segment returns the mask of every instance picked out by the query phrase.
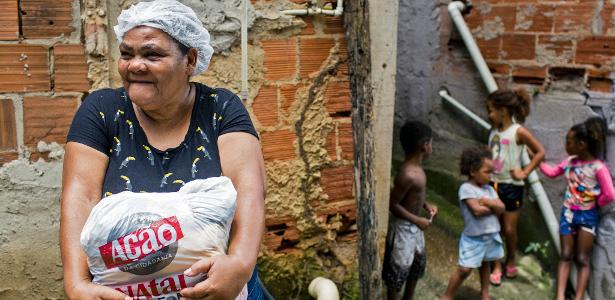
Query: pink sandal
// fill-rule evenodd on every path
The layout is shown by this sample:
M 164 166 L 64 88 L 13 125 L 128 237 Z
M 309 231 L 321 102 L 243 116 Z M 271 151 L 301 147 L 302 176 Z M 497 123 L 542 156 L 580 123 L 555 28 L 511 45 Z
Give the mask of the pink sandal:
M 506 272 L 505 276 L 508 278 L 512 278 L 510 279 L 517 277 L 517 273 L 518 273 L 517 269 L 514 265 L 512 266 L 506 266 Z
M 496 286 L 500 286 L 501 285 L 502 273 L 500 272 L 492 272 L 489 277 L 489 281 L 492 285 Z

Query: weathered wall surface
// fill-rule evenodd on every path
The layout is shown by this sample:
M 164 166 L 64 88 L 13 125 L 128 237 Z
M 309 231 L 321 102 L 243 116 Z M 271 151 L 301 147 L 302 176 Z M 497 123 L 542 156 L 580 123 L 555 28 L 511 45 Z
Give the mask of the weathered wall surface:
M 601 114 L 612 122 L 613 76 L 614 67 L 612 58 L 615 53 L 614 1 L 502 1 L 480 0 L 473 1 L 474 7 L 465 19 L 500 87 L 523 88 L 533 95 L 532 112 L 526 123 L 546 148 L 548 162 L 558 162 L 566 156 L 563 145 L 565 133 L 572 125 L 594 114 Z M 399 128 L 406 119 L 428 120 L 435 130 L 434 156 L 426 163 L 430 176 L 430 185 L 455 202 L 457 185 L 450 183 L 462 179 L 458 175 L 457 162 L 463 146 L 486 143 L 487 133 L 476 126 L 473 122 L 442 102 L 437 93 L 440 87 L 446 87 L 456 99 L 486 119 L 484 104 L 486 90 L 465 48 L 449 18 L 447 10 L 448 1 L 400 1 L 398 40 L 399 46 L 395 127 Z M 596 299 L 608 299 L 614 297 L 612 288 L 615 284 L 615 264 L 607 249 L 615 248 L 611 214 L 602 218 L 605 225 L 597 244 L 593 262 L 594 272 L 591 290 Z M 521 246 L 531 241 L 543 241 L 549 238 L 546 233 L 534 229 L 545 227 L 533 204 L 528 202 L 522 213 L 527 217 L 521 220 Z M 557 216 L 560 210 L 564 180 L 550 180 L 542 178 Z M 401 148 L 397 146 L 394 153 L 397 161 L 401 160 Z M 588 91 L 589 99 L 582 95 L 581 91 Z M 610 150 L 609 157 L 615 152 Z
M 250 10 L 250 32 L 249 59 L 250 97 L 246 104 L 260 135 L 268 173 L 267 230 L 259 263 L 261 276 L 274 295 L 281 299 L 306 298 L 308 282 L 317 275 L 325 275 L 335 281 L 345 297 L 357 298 L 355 204 L 353 194 L 352 134 L 346 51 L 342 18 L 320 17 L 291 17 L 280 15 L 279 10 L 304 7 L 306 0 L 252 0 Z M 0 20 L 12 25 L 0 29 L 0 128 L 0 228 L 0 264 L 11 267 L 0 276 L 0 298 L 57 298 L 62 296 L 62 278 L 57 235 L 58 227 L 62 148 L 71 119 L 82 98 L 90 91 L 109 86 L 117 87 L 122 84 L 115 67 L 118 59 L 117 43 L 111 29 L 119 12 L 136 1 L 128 0 L 94 0 L 72 1 L 0 0 Z M 208 71 L 192 80 L 240 92 L 239 9 L 241 1 L 207 1 L 185 0 L 197 13 L 212 35 L 216 54 Z

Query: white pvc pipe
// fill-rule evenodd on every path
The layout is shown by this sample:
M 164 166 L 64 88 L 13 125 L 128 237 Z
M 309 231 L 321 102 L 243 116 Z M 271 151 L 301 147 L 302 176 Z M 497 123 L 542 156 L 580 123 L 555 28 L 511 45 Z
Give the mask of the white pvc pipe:
M 312 8 L 312 7 L 302 9 L 284 10 L 280 12 L 288 15 L 315 15 L 319 14 L 333 16 L 341 16 L 343 13 L 343 0 L 337 0 L 337 4 L 336 9 L 332 10 L 324 9 L 317 7 Z
M 339 300 L 339 293 L 337 287 L 334 282 L 329 279 L 321 277 L 317 277 L 313 279 L 309 285 L 308 290 L 309 294 L 314 298 L 318 300 Z
M 240 96 L 245 103 L 248 99 L 248 47 L 247 43 L 248 37 L 248 29 L 247 31 L 248 23 L 248 0 L 243 0 L 242 7 L 243 11 L 241 21 L 241 82 L 242 80 Z
M 494 79 L 482 56 L 478 47 L 462 16 L 461 12 L 465 7 L 465 3 L 458 1 L 453 1 L 448 6 L 448 10 L 452 20 L 456 26 L 479 72 L 489 93 L 496 91 L 498 88 L 497 84 Z

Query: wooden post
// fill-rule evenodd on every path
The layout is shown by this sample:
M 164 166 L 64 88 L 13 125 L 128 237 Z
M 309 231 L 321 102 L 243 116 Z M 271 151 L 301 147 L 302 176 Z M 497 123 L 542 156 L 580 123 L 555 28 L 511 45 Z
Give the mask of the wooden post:
M 357 202 L 357 223 L 359 232 L 358 243 L 359 269 L 359 277 L 361 288 L 361 299 L 380 299 L 382 282 L 380 273 L 381 267 L 378 244 L 377 217 L 375 205 L 376 185 L 374 174 L 374 162 L 375 152 L 373 131 L 374 119 L 374 101 L 372 93 L 369 18 L 369 9 L 368 0 L 356 0 L 354 1 L 346 1 L 345 14 L 346 37 L 349 55 L 348 62 L 352 102 L 352 115 L 354 146 L 354 156 L 355 190 Z
M 346 2 L 345 20 L 349 72 L 352 101 L 352 113 L 355 167 L 355 187 L 357 203 L 357 221 L 359 232 L 358 246 L 359 266 L 359 275 L 362 299 L 383 299 L 381 273 L 381 261 L 383 253 L 388 221 L 388 212 L 395 98 L 395 89 L 397 46 L 397 24 L 398 4 L 397 0 L 356 0 Z

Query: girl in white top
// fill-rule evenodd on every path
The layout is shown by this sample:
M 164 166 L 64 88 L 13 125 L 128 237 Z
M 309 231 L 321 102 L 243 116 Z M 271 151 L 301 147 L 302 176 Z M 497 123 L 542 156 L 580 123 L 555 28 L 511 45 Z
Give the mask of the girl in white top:
M 489 138 L 489 146 L 492 151 L 495 169 L 492 176 L 492 183 L 500 199 L 504 202 L 506 210 L 500 217 L 501 228 L 505 239 L 507 257 L 505 271 L 507 278 L 514 278 L 517 274 L 515 263 L 515 253 L 517 246 L 517 227 L 524 194 L 524 181 L 532 170 L 538 166 L 544 157 L 545 153 L 544 149 L 540 142 L 533 136 L 529 130 L 521 125 L 529 114 L 530 110 L 530 96 L 524 91 L 519 90 L 515 91 L 505 89 L 494 92 L 487 96 L 486 104 L 489 120 L 492 126 Z M 503 274 L 501 262 L 496 261 L 489 279 L 492 284 L 499 285 Z M 523 167 L 521 163 L 522 154 L 526 145 L 533 154 L 533 158 L 527 166 Z

